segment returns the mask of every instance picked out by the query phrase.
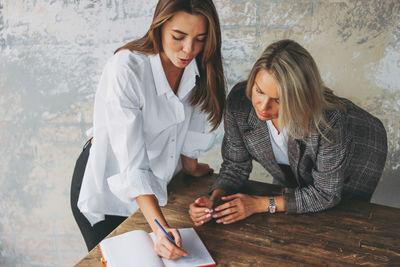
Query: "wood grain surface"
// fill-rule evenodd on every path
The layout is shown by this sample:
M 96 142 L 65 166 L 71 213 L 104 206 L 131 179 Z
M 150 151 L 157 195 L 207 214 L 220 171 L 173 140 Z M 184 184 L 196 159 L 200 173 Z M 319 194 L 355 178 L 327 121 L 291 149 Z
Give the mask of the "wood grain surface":
M 227 225 L 220 225 L 213 221 L 195 228 L 216 262 L 218 266 L 338 266 L 358 265 L 379 266 L 400 266 L 400 209 L 392 208 L 355 200 L 343 200 L 339 205 L 329 210 L 317 213 L 299 215 L 273 214 L 256 214 L 242 221 Z M 215 175 L 201 178 L 190 177 L 180 174 L 174 178 L 168 187 L 169 194 L 168 205 L 162 208 L 163 213 L 171 227 L 179 228 L 193 227 L 188 214 L 188 208 L 195 198 L 207 194 L 210 187 L 215 179 Z M 107 237 L 115 236 L 133 230 L 141 229 L 150 232 L 151 230 L 141 212 L 137 211 Z M 249 181 L 243 192 L 258 195 L 277 195 L 282 190 L 277 186 L 253 181 Z M 102 267 L 100 250 L 96 247 L 75 266 L 82 267 Z

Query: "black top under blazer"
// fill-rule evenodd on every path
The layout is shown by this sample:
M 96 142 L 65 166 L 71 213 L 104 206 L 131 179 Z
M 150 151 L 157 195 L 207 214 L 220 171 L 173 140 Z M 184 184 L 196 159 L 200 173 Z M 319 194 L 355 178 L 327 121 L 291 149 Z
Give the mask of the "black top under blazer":
M 327 209 L 339 203 L 343 195 L 364 199 L 369 201 L 383 172 L 387 154 L 387 136 L 381 121 L 347 99 L 342 99 L 347 109 L 346 114 L 339 110 L 332 110 L 326 111 L 326 119 L 331 128 L 324 133 L 327 140 L 320 135 L 317 131 L 313 131 L 306 142 L 288 137 L 288 152 L 290 168 L 295 178 L 295 183 L 289 181 L 275 159 L 271 144 L 267 123 L 258 118 L 250 100 L 245 95 L 246 81 L 236 85 L 229 94 L 227 102 L 227 109 L 224 116 L 224 127 L 225 131 L 222 147 L 222 154 L 223 162 L 219 174 L 211 190 L 219 188 L 229 193 L 238 192 L 248 179 L 252 168 L 252 159 L 258 162 L 274 177 L 274 182 L 284 186 L 283 194 L 287 213 L 298 213 L 315 212 Z

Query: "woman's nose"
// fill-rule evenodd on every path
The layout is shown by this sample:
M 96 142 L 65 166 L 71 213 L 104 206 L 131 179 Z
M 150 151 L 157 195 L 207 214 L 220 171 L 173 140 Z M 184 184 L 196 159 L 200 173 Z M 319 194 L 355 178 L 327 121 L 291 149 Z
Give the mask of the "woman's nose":
M 263 112 L 264 111 L 265 111 L 269 109 L 270 98 L 266 97 L 262 100 L 261 105 L 262 106 L 260 106 Z
M 193 47 L 194 42 L 190 40 L 186 40 L 188 41 L 184 42 L 182 50 L 186 53 L 189 54 L 191 54 L 194 48 Z

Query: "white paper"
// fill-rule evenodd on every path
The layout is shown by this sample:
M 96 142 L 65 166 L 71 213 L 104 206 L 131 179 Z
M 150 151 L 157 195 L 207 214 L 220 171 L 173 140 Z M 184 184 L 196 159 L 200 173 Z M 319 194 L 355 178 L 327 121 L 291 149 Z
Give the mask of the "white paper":
M 162 259 L 166 267 L 176 267 L 199 266 L 212 265 L 216 263 L 212 258 L 205 246 L 193 228 L 183 228 L 179 230 L 182 240 L 183 249 L 189 254 L 186 258 L 182 257 L 176 260 L 172 260 Z M 154 242 L 157 240 L 153 232 L 150 235 Z
M 140 230 L 136 230 L 116 236 L 101 241 L 100 245 L 104 258 L 107 262 L 107 267 L 141 267 L 145 266 L 158 267 L 163 267 L 164 265 L 159 257 L 155 252 L 153 247 L 153 243 L 147 232 Z
M 183 229 L 178 229 L 182 238 L 183 249 L 190 255 L 176 260 L 170 260 L 162 259 L 154 252 L 154 244 L 157 240 L 153 232 L 149 234 L 141 230 L 136 230 L 106 239 L 100 242 L 100 247 L 104 258 L 107 262 L 107 267 L 134 267 L 138 266 L 155 267 L 186 267 L 215 265 L 215 263 L 208 251 L 193 228 L 181 228 Z

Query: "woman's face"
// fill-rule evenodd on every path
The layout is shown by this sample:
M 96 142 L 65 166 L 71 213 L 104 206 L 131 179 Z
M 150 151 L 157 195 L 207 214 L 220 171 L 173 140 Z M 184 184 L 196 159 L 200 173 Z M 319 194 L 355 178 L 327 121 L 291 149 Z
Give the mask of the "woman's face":
M 185 68 L 191 61 L 194 58 L 203 50 L 207 35 L 207 22 L 203 15 L 193 15 L 183 11 L 181 11 L 176 13 L 173 17 L 164 23 L 161 29 L 161 33 L 163 52 L 160 53 L 162 59 L 166 62 L 170 62 L 175 66 L 179 68 Z
M 277 120 L 279 113 L 279 99 L 278 88 L 276 80 L 268 71 L 264 70 L 260 70 L 256 75 L 254 84 L 253 85 L 251 93 L 251 101 L 259 119 L 264 121 L 269 120 Z

